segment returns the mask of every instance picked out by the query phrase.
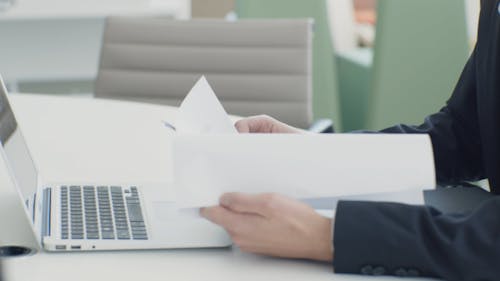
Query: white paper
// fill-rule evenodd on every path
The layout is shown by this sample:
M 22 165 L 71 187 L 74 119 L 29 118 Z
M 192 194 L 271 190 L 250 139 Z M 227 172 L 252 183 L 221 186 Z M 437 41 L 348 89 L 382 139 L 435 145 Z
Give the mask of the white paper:
M 283 194 L 296 198 L 313 198 L 347 196 L 391 192 L 412 191 L 433 188 L 435 184 L 434 159 L 430 139 L 427 135 L 341 134 L 304 135 L 278 134 L 211 134 L 187 135 L 177 134 L 173 141 L 173 167 L 179 205 L 185 207 L 196 207 L 216 205 L 220 196 L 226 192 L 244 192 L 251 193 L 274 192 Z
M 423 189 L 435 187 L 434 163 L 431 143 L 429 137 L 424 135 L 341 134 L 316 135 L 238 134 L 231 121 L 205 78 L 201 77 L 180 106 L 176 124 L 177 133 L 173 141 L 173 172 L 179 206 L 189 208 L 217 205 L 219 196 L 226 192 L 245 192 L 250 193 L 275 192 L 302 199 L 317 208 L 333 209 L 338 200 L 371 200 L 423 204 Z
M 424 192 L 420 189 L 406 189 L 398 192 L 380 193 L 347 196 L 331 197 L 326 197 L 302 200 L 302 201 L 315 209 L 318 214 L 330 218 L 334 218 L 337 205 L 340 200 L 357 201 L 365 201 L 388 202 L 394 202 L 413 205 L 424 205 Z M 199 216 L 199 210 L 197 214 L 195 208 L 185 209 L 191 211 L 190 216 Z
M 308 198 L 301 200 L 311 206 L 315 209 L 320 210 L 329 210 L 336 209 L 338 201 L 342 200 L 359 201 L 367 201 L 390 202 L 394 202 L 413 205 L 424 205 L 424 191 L 420 188 L 415 189 L 404 189 L 400 191 L 387 193 L 385 192 L 368 194 L 354 195 L 349 195 L 334 197 Z
M 214 92 L 204 76 L 202 76 L 187 95 L 179 107 L 177 114 L 177 119 L 175 123 L 176 132 L 179 134 L 216 134 L 229 133 L 236 134 L 237 132 L 232 122 L 217 98 Z

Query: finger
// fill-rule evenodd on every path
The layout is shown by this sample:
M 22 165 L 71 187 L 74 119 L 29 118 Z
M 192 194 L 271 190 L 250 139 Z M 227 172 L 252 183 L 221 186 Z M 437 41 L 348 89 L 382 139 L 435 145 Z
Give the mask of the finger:
M 269 215 L 269 207 L 271 207 L 270 201 L 272 200 L 269 194 L 252 194 L 233 192 L 235 193 L 226 193 L 221 196 L 220 200 L 220 204 L 226 208 L 241 213 L 246 213 L 257 214 L 263 216 Z
M 235 123 L 235 127 L 239 133 L 250 133 L 250 128 L 247 119 L 244 119 L 240 120 Z
M 256 116 L 253 116 L 240 120 L 236 122 L 235 126 L 240 133 L 271 133 L 271 129 L 273 125 L 273 119 L 268 116 L 264 115 L 260 115 Z
M 200 215 L 216 224 L 217 224 L 227 229 L 227 228 L 231 228 L 237 221 L 238 223 L 238 216 L 233 212 L 223 207 L 219 206 L 214 206 L 216 207 L 211 207 L 201 208 L 200 211 Z
M 232 239 L 235 239 L 240 242 L 247 239 L 246 237 L 253 237 L 257 235 L 253 232 L 257 229 L 259 224 L 262 223 L 263 217 L 256 215 L 237 213 L 225 208 L 225 207 L 218 206 L 216 207 L 212 207 L 204 208 L 200 209 L 200 214 L 204 217 L 216 224 L 220 225 L 222 227 L 231 235 Z

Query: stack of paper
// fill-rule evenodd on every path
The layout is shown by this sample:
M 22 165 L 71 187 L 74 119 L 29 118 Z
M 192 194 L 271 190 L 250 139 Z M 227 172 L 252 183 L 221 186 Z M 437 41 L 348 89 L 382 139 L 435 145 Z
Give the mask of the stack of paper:
M 252 193 L 275 192 L 302 199 L 310 198 L 333 197 L 383 193 L 400 193 L 407 190 L 419 195 L 423 189 L 435 187 L 435 177 L 432 147 L 429 137 L 425 135 L 349 134 L 306 134 L 302 135 L 282 134 L 238 134 L 230 120 L 206 80 L 202 78 L 188 95 L 180 108 L 176 124 L 177 132 L 173 142 L 173 154 L 174 180 L 178 193 L 178 203 L 185 207 L 196 207 L 217 205 L 219 196 L 226 192 L 247 192 Z M 394 201 L 398 199 L 378 195 L 378 200 Z M 416 203 L 423 199 L 414 199 Z

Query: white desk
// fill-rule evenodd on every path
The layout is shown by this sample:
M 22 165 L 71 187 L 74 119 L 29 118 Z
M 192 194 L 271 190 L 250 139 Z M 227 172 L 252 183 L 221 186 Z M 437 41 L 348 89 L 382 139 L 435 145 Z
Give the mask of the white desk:
M 97 180 L 116 180 L 125 181 L 134 180 L 167 181 L 169 176 L 166 170 L 169 166 L 167 159 L 169 133 L 159 121 L 173 119 L 176 109 L 169 107 L 100 100 L 23 95 L 11 95 L 11 101 L 34 157 L 44 178 L 48 180 L 82 180 L 90 178 Z M 39 253 L 31 256 L 6 259 L 3 268 L 7 274 L 6 281 L 27 280 L 70 280 L 74 281 L 105 280 L 148 280 L 329 280 L 399 280 L 391 277 L 372 278 L 354 275 L 334 275 L 330 264 L 291 260 L 277 259 L 242 253 L 238 249 L 207 249 L 142 251 L 67 253 Z

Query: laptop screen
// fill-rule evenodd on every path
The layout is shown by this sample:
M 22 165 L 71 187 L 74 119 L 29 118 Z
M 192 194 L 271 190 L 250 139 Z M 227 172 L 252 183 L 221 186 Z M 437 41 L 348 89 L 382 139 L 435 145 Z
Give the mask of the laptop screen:
M 0 78 L 0 141 L 5 153 L 6 159 L 19 189 L 25 202 L 36 193 L 37 187 L 37 171 L 25 141 L 16 120 L 13 112 L 7 98 L 7 93 L 4 85 Z

